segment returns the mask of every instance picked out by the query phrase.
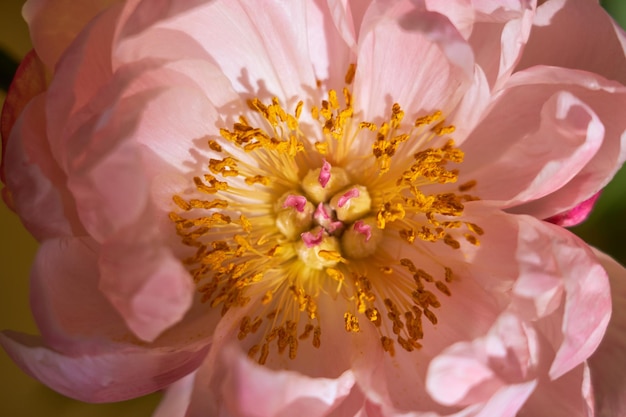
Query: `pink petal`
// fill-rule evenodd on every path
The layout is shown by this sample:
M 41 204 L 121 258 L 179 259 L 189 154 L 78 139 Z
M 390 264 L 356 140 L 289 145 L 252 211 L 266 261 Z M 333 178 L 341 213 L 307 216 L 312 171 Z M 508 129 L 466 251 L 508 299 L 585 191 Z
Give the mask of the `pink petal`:
M 596 173 L 594 179 L 581 173 L 598 152 L 598 159 L 603 151 L 602 147 L 614 148 L 620 145 L 605 137 L 606 122 L 585 99 L 593 92 L 576 86 L 587 82 L 587 75 L 575 73 L 570 75 L 571 84 L 567 83 L 560 84 L 548 78 L 546 73 L 542 83 L 542 71 L 536 70 L 536 76 L 526 80 L 531 82 L 518 83 L 504 91 L 492 109 L 473 132 L 463 145 L 466 156 L 461 172 L 464 178 L 477 180 L 476 194 L 486 200 L 493 200 L 508 207 L 546 196 L 580 179 L 588 182 L 606 180 L 607 170 L 616 170 L 614 165 L 604 166 L 604 170 Z M 564 70 L 553 73 L 563 82 L 567 79 L 568 72 Z M 489 164 L 483 163 L 488 158 Z
M 74 201 L 67 189 L 66 177 L 52 157 L 49 146 L 46 142 L 46 121 L 44 115 L 45 96 L 38 96 L 30 102 L 13 128 L 11 138 L 2 156 L 9 174 L 6 180 L 10 206 L 19 213 L 21 220 L 27 229 L 39 240 L 52 237 L 68 236 L 75 232 L 79 233 L 83 230 L 74 206 Z M 46 216 L 41 216 L 42 210 L 46 210 Z
M 354 377 L 350 371 L 345 372 L 336 378 L 312 378 L 294 371 L 282 370 L 277 371 L 254 363 L 235 345 L 220 348 L 220 353 L 214 352 L 200 369 L 188 414 L 188 417 L 204 416 L 208 413 L 217 415 L 225 413 L 232 416 L 262 417 L 271 416 L 289 416 L 304 415 L 313 417 L 326 415 L 348 395 L 354 383 Z M 202 397 L 206 398 L 215 396 L 220 400 L 210 408 L 201 407 L 202 403 L 194 400 Z
M 574 369 L 557 379 L 541 378 L 535 390 L 517 416 L 521 417 L 593 417 L 593 396 L 590 390 L 590 381 L 589 370 L 586 364 L 580 364 Z M 606 416 L 618 416 L 619 414 L 609 415 Z
M 538 218 L 546 218 L 569 210 L 592 197 L 608 183 L 626 159 L 626 120 L 614 109 L 626 107 L 626 89 L 622 86 L 583 72 L 569 71 L 546 67 L 537 67 L 515 74 L 511 81 L 512 86 L 518 83 L 525 84 L 539 82 L 545 92 L 554 91 L 558 88 L 565 88 L 586 104 L 601 121 L 605 131 L 601 147 L 588 164 L 581 168 L 575 177 L 560 189 L 543 198 L 512 209 L 518 213 L 530 214 Z
M 317 79 L 321 81 L 333 81 L 328 86 L 334 88 L 340 88 L 342 84 L 335 84 L 339 81 L 343 80 L 349 65 L 356 62 L 355 49 L 356 41 L 363 14 L 371 1 L 367 0 L 356 2 L 344 0 L 326 0 L 328 1 L 306 2 L 306 7 L 308 39 L 308 47 L 311 61 Z
M 599 74 L 609 79 L 626 83 L 626 36 L 623 31 L 597 2 L 585 0 L 549 0 L 538 7 L 533 28 L 517 71 L 537 65 L 546 65 L 577 69 Z
M 140 338 L 146 341 L 151 341 L 157 338 L 162 332 L 180 321 L 191 306 L 195 287 L 188 272 L 177 258 L 166 248 L 159 245 L 159 237 L 146 233 L 139 240 L 136 235 L 146 229 L 143 225 L 137 228 L 128 230 L 128 236 L 121 236 L 115 240 L 108 241 L 103 248 L 102 258 L 99 265 L 101 274 L 100 289 L 123 317 L 131 330 Z
M 521 313 L 549 314 L 555 309 L 554 301 L 546 301 L 550 308 L 542 308 L 540 304 L 535 313 L 524 304 L 525 293 L 517 293 L 522 286 L 527 289 L 535 283 L 537 290 L 544 288 L 543 283 L 547 282 L 549 287 L 553 287 L 555 279 L 562 280 L 564 310 L 562 314 L 558 308 L 556 315 L 547 316 L 549 320 L 540 325 L 541 331 L 555 350 L 556 355 L 550 367 L 549 375 L 553 379 L 558 378 L 588 358 L 597 347 L 601 340 L 609 320 L 611 303 L 606 273 L 598 263 L 588 247 L 576 237 L 560 227 L 525 216 L 516 216 L 520 224 L 519 246 L 517 252 L 520 259 L 520 278 L 514 288 L 514 295 L 520 299 L 514 303 Z M 555 298 L 559 295 L 558 288 L 550 292 Z
M 84 341 L 89 338 L 100 340 L 104 338 L 119 338 L 128 333 L 128 329 L 120 316 L 97 288 L 99 275 L 97 261 L 98 244 L 87 238 L 66 238 L 62 239 L 51 239 L 44 241 L 38 251 L 33 267 L 31 278 L 31 303 L 34 317 L 45 341 L 54 348 L 69 351 L 86 348 L 81 343 L 75 344 L 76 340 Z M 98 349 L 97 343 L 88 349 Z
M 406 112 L 409 119 L 438 109 L 448 115 L 468 87 L 473 77 L 474 65 L 473 54 L 469 46 L 446 17 L 440 14 L 418 9 L 410 1 L 401 1 L 388 5 L 374 4 L 366 13 L 360 35 L 356 78 L 354 90 L 359 92 L 355 106 L 364 111 L 363 120 L 379 122 L 380 118 L 388 115 L 394 102 L 399 103 Z M 382 72 L 381 65 L 386 69 Z
M 110 109 L 84 126 L 68 139 L 67 149 L 63 150 L 68 166 L 68 187 L 74 196 L 78 213 L 84 226 L 95 239 L 101 242 L 122 229 L 145 218 L 150 202 L 150 184 L 141 160 L 140 146 L 131 138 L 142 114 L 142 109 L 156 94 L 151 92 L 142 96 L 136 96 L 126 100 L 122 100 Z M 83 139 L 88 131 L 90 141 L 85 142 Z
M 193 389 L 193 385 L 195 381 L 195 372 L 193 372 L 178 380 L 166 388 L 165 393 L 156 410 L 152 415 L 152 417 L 185 417 L 190 401 Z
M 207 0 L 188 0 L 183 2 L 172 0 L 130 0 L 125 2 L 124 7 L 120 21 L 120 37 L 131 37 L 136 35 L 153 26 L 157 26 L 159 22 L 187 12 L 191 9 L 207 2 Z
M 36 256 L 31 278 L 31 302 L 34 317 L 47 345 L 54 349 L 73 354 L 89 354 L 106 349 L 111 340 L 126 341 L 130 343 L 137 341 L 123 317 L 110 302 L 101 288 L 102 283 L 112 285 L 101 277 L 100 269 L 102 261 L 100 245 L 88 238 L 63 238 L 44 241 Z M 192 307 L 183 321 L 153 343 L 154 348 L 199 350 L 208 344 L 219 312 L 212 312 L 203 305 Z M 151 293 L 150 285 L 155 278 L 133 277 L 133 279 L 143 278 L 147 283 L 134 294 L 135 298 L 148 297 Z M 163 311 L 167 315 L 167 300 L 174 297 L 176 293 L 168 293 L 155 302 L 165 307 Z M 170 277 L 171 281 L 166 283 L 168 289 L 175 292 L 180 290 L 175 288 L 176 280 Z M 160 310 L 153 314 L 153 320 L 158 323 Z M 134 284 L 127 278 L 126 286 Z M 120 293 L 116 297 L 122 297 L 128 294 Z M 132 307 L 139 309 L 136 302 Z
M 530 33 L 534 11 L 533 3 L 521 0 L 503 1 L 484 0 L 468 2 L 464 1 L 445 1 L 427 0 L 427 6 L 429 10 L 436 11 L 450 18 L 457 28 L 469 42 L 475 55 L 476 62 L 482 69 L 486 75 L 490 86 L 495 90 L 499 89 L 502 84 L 511 73 L 519 58 Z
M 53 156 L 63 168 L 66 160 L 62 157 L 66 139 L 72 130 L 72 123 L 75 128 L 76 122 L 70 123 L 73 114 L 88 104 L 93 105 L 92 99 L 99 93 L 107 90 L 102 89 L 112 76 L 111 47 L 115 26 L 119 13 L 119 7 L 114 7 L 99 14 L 88 27 L 80 33 L 76 40 L 69 48 L 65 56 L 55 68 L 55 75 L 49 85 L 46 106 L 47 134 Z
M 231 81 L 235 89 L 246 94 L 266 99 L 276 96 L 289 107 L 296 104 L 301 97 L 293 97 L 306 86 L 316 86 L 315 77 L 308 50 L 310 39 L 320 36 L 301 29 L 306 28 L 307 20 L 305 2 L 291 2 L 284 4 L 266 4 L 261 14 L 257 4 L 234 1 L 232 2 L 209 2 L 190 13 L 184 14 L 167 22 L 164 27 L 184 31 L 202 45 Z
M 445 350 L 431 361 L 427 376 L 426 387 L 430 395 L 442 404 L 450 406 L 465 406 L 489 401 L 496 393 L 509 385 L 531 380 L 529 373 L 538 363 L 538 348 L 536 336 L 530 328 L 512 314 L 505 313 L 498 320 L 486 336 L 470 342 L 460 342 Z M 510 406 L 509 414 L 513 415 L 518 410 Z M 517 409 L 523 404 L 523 400 L 515 402 Z
M 205 351 L 191 352 L 182 350 L 171 352 L 126 345 L 111 345 L 108 350 L 89 355 L 68 356 L 43 346 L 38 337 L 11 332 L 2 332 L 0 336 L 0 343 L 14 362 L 25 372 L 62 394 L 81 401 L 92 402 L 108 402 L 125 400 L 147 394 L 162 388 L 179 379 L 197 367 L 205 355 Z
M 35 49 L 48 69 L 53 70 L 61 56 L 78 34 L 94 17 L 107 8 L 115 4 L 117 0 L 97 0 L 77 3 L 71 0 L 28 0 L 24 6 L 23 15 L 29 26 L 31 38 Z
M 608 256 L 596 250 L 596 255 L 606 270 L 610 279 L 613 308 L 613 313 L 604 337 L 598 348 L 589 360 L 598 416 L 620 416 L 626 414 L 626 375 L 623 371 L 626 367 L 626 317 L 624 313 L 626 306 L 626 269 Z

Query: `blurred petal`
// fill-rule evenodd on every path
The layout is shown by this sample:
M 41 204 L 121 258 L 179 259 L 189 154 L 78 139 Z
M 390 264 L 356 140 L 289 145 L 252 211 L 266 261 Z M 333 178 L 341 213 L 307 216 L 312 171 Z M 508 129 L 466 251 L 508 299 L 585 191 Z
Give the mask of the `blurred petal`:
M 12 332 L 2 332 L 0 336 L 0 344 L 22 370 L 62 394 L 81 401 L 92 402 L 105 402 L 120 401 L 151 393 L 168 385 L 179 379 L 197 367 L 204 356 L 204 351 L 189 352 L 184 350 L 172 352 L 126 345 L 110 345 L 108 350 L 93 354 L 70 356 L 47 348 L 38 337 Z
M 0 168 L 0 181 L 6 184 L 5 167 L 6 149 L 11 131 L 18 118 L 29 101 L 39 94 L 45 91 L 47 84 L 45 70 L 41 61 L 33 49 L 24 57 L 15 74 L 3 103 L 0 119 L 0 134 L 2 141 Z
M 613 309 L 613 313 L 605 335 L 600 345 L 589 360 L 589 365 L 591 369 L 591 376 L 596 402 L 596 409 L 598 417 L 622 416 L 626 414 L 626 375 L 623 371 L 626 367 L 626 316 L 624 312 L 626 308 L 626 269 L 608 256 L 596 250 L 597 256 L 607 272 L 610 280 Z
M 203 416 L 210 410 L 216 415 L 222 415 L 256 417 L 265 417 L 269 416 L 284 417 L 303 415 L 314 417 L 325 416 L 349 394 L 354 382 L 354 377 L 351 371 L 346 371 L 337 378 L 311 378 L 294 371 L 274 370 L 254 363 L 236 346 L 221 347 L 220 352 L 214 352 L 200 369 L 197 377 L 198 381 L 189 411 L 188 417 Z M 201 406 L 206 403 L 207 397 L 214 397 L 214 402 L 207 408 Z
M 96 0 L 84 2 L 77 2 L 70 0 L 30 0 L 25 3 L 23 14 L 29 26 L 31 39 L 35 49 L 49 71 L 53 70 L 62 54 L 93 17 L 102 11 L 120 1 L 118 0 Z
M 626 36 L 624 32 L 602 7 L 598 7 L 597 1 L 581 0 L 548 0 L 538 7 L 532 30 L 517 71 L 537 65 L 545 65 L 583 70 L 602 75 L 606 78 L 626 83 Z
M 156 410 L 152 415 L 152 417 L 186 417 L 195 380 L 195 371 L 176 381 L 165 389 L 165 393 Z

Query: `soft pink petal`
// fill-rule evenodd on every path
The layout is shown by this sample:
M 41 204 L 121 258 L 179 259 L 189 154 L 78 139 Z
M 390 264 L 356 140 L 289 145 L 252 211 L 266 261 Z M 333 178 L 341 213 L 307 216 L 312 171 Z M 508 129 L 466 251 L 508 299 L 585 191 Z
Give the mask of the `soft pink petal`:
M 517 254 L 520 260 L 520 278 L 514 287 L 515 305 L 521 314 L 550 314 L 553 310 L 558 312 L 551 316 L 542 331 L 556 352 L 556 356 L 550 367 L 549 377 L 555 379 L 572 369 L 591 355 L 601 341 L 609 319 L 611 304 L 607 277 L 605 272 L 586 245 L 576 237 L 564 229 L 526 216 L 515 216 L 520 223 L 520 234 Z M 544 283 L 550 288 L 545 303 L 536 305 L 536 311 L 531 310 L 526 303 L 528 299 L 527 292 L 531 285 L 528 280 L 538 288 L 544 288 Z M 564 310 L 554 310 L 559 291 L 555 284 L 554 279 L 562 279 Z
M 89 355 L 69 356 L 45 347 L 38 337 L 11 332 L 0 333 L 0 344 L 22 370 L 63 395 L 82 401 L 91 402 L 107 402 L 120 401 L 144 395 L 165 387 L 195 369 L 202 362 L 205 351 L 168 351 L 124 345 L 111 345 L 108 350 Z
M 431 396 L 444 405 L 454 405 L 461 406 L 487 402 L 500 390 L 509 385 L 531 380 L 531 376 L 538 363 L 538 348 L 534 331 L 513 315 L 504 313 L 498 320 L 486 336 L 470 342 L 460 342 L 446 349 L 430 363 L 426 383 L 426 388 Z M 519 400 L 517 407 L 521 406 L 524 402 Z M 514 413 L 513 408 L 509 413 Z
M 66 238 L 62 239 L 50 239 L 43 242 L 37 253 L 31 275 L 31 303 L 34 317 L 46 343 L 57 349 L 62 349 L 66 352 L 83 350 L 87 347 L 75 341 L 85 342 L 88 338 L 94 340 L 95 344 L 86 348 L 97 349 L 98 344 L 107 339 L 118 338 L 129 332 L 121 317 L 97 288 L 99 275 L 97 261 L 98 245 L 89 238 Z
M 530 395 L 536 390 L 537 384 L 535 380 L 506 386 L 496 392 L 484 405 L 479 408 L 480 411 L 476 413 L 471 412 L 467 413 L 468 416 L 477 417 L 490 417 L 494 416 L 503 417 L 517 417 L 520 409 L 525 403 Z
M 166 388 L 165 393 L 152 417 L 185 417 L 190 401 L 195 379 L 195 372 L 193 372 L 178 380 Z
M 46 130 L 52 153 L 63 168 L 65 164 L 63 156 L 66 145 L 65 141 L 70 134 L 72 129 L 71 119 L 75 112 L 88 105 L 94 105 L 90 102 L 99 92 L 108 91 L 102 89 L 112 75 L 111 54 L 111 44 L 113 37 L 115 24 L 120 12 L 119 7 L 115 6 L 97 16 L 89 26 L 82 31 L 55 68 L 55 75 L 50 83 L 47 94 L 46 112 L 47 126 Z
M 152 26 L 158 25 L 159 22 L 190 11 L 193 13 L 194 8 L 207 2 L 207 0 L 188 0 L 184 1 L 166 0 L 129 0 L 125 2 L 123 11 L 120 20 L 119 37 L 132 37 Z
M 147 341 L 153 341 L 165 330 L 180 321 L 191 306 L 195 287 L 189 274 L 178 258 L 173 255 L 169 249 L 159 245 L 159 237 L 151 233 L 146 233 L 138 239 L 137 235 L 146 227 L 127 230 L 127 234 L 105 243 L 103 247 L 102 258 L 99 263 L 101 275 L 100 288 L 109 300 L 124 318 L 130 329 L 140 338 Z
M 376 122 L 389 115 L 393 103 L 399 103 L 406 112 L 409 119 L 440 109 L 447 115 L 457 103 L 468 87 L 474 72 L 473 54 L 469 46 L 449 20 L 445 16 L 418 8 L 409 1 L 375 3 L 366 14 L 360 35 L 357 68 L 354 91 L 358 92 L 355 98 L 358 107 L 363 110 L 365 120 Z
M 45 134 L 46 122 L 44 115 L 45 96 L 38 96 L 29 103 L 12 129 L 12 135 L 3 156 L 8 174 L 6 181 L 10 206 L 19 213 L 22 222 L 29 231 L 39 240 L 52 237 L 67 236 L 75 232 L 80 232 L 82 228 L 74 207 L 74 202 L 65 185 L 66 177 L 52 158 Z M 46 210 L 46 216 L 42 216 L 42 210 Z
M 626 366 L 626 314 L 626 269 L 608 256 L 596 251 L 599 260 L 607 271 L 610 280 L 613 309 L 613 313 L 606 332 L 600 345 L 589 360 L 598 417 L 605 417 L 626 415 L 626 374 L 624 370 Z
M 35 49 L 49 71 L 54 69 L 60 57 L 84 27 L 100 12 L 118 2 L 118 0 L 98 0 L 82 2 L 76 2 L 72 0 L 30 0 L 25 3 L 23 14 L 29 26 L 31 39 Z
M 323 82 L 333 81 L 328 86 L 337 89 L 342 87 L 340 83 L 344 78 L 349 65 L 356 62 L 355 52 L 357 35 L 363 13 L 371 1 L 367 0 L 356 2 L 350 2 L 346 0 L 322 0 L 306 2 L 306 6 L 308 41 L 308 46 L 310 58 L 317 79 Z
M 349 394 L 355 380 L 351 371 L 347 371 L 337 378 L 312 378 L 293 371 L 275 370 L 253 363 L 236 345 L 220 346 L 219 352 L 213 351 L 199 371 L 191 404 L 187 417 L 204 416 L 210 413 L 217 415 L 256 417 L 277 416 L 287 417 L 296 415 L 325 416 Z M 206 402 L 209 397 L 214 397 L 214 401 Z
M 99 269 L 101 261 L 101 247 L 90 238 L 74 238 L 50 239 L 43 243 L 37 254 L 31 276 L 31 301 L 34 317 L 45 341 L 48 346 L 66 353 L 81 354 L 97 352 L 106 348 L 111 341 L 124 341 L 132 344 L 139 342 L 121 315 L 106 297 L 99 287 L 101 276 Z M 151 346 L 156 349 L 164 348 L 172 350 L 183 349 L 201 349 L 209 343 L 219 311 L 213 313 L 207 308 L 199 303 L 186 314 L 184 322 L 178 324 L 156 340 Z M 176 280 L 165 285 L 171 292 Z M 150 288 L 141 288 L 144 298 Z M 175 294 L 167 294 L 170 298 Z
M 309 37 L 317 36 L 301 29 L 307 26 L 306 8 L 303 2 L 290 2 L 282 4 L 267 3 L 261 11 L 256 3 L 232 1 L 234 2 L 210 2 L 195 10 L 165 23 L 164 27 L 180 30 L 193 37 L 202 45 L 231 81 L 236 90 L 247 95 L 257 96 L 266 100 L 277 95 L 281 102 L 293 107 L 301 97 L 295 97 L 305 86 L 314 87 L 316 82 L 308 51 Z
M 586 364 L 580 364 L 574 369 L 570 371 L 556 380 L 551 380 L 547 378 L 541 378 L 534 392 L 530 397 L 518 415 L 520 417 L 593 417 L 593 396 L 590 391 L 589 370 Z M 613 417 L 619 416 L 619 414 L 609 415 Z
M 505 2 L 488 0 L 486 1 L 472 2 L 472 7 L 476 7 L 476 16 L 469 42 L 475 52 L 477 64 L 481 66 L 486 74 L 490 84 L 495 90 L 499 89 L 510 75 L 521 56 L 522 51 L 531 31 L 532 20 L 534 13 L 533 2 L 526 0 L 514 0 Z
M 609 110 L 609 106 L 621 106 L 625 98 L 623 87 L 586 73 L 542 67 L 537 67 L 515 75 L 492 109 L 463 145 L 466 155 L 461 171 L 463 178 L 478 180 L 476 193 L 484 199 L 500 201 L 508 206 L 549 195 L 543 199 L 512 210 L 516 212 L 529 213 L 542 218 L 567 210 L 595 194 L 612 176 L 626 156 L 626 139 L 621 138 L 624 124 Z M 549 140 L 541 134 L 541 129 L 550 130 Z M 489 157 L 490 163 L 486 165 L 481 161 Z M 492 169 L 499 171 L 495 176 Z
M 596 1 L 582 0 L 550 0 L 545 2 L 538 8 L 531 34 L 518 67 L 517 71 L 537 65 L 548 65 L 583 70 L 599 74 L 609 79 L 626 83 L 626 36 L 623 31 L 601 6 Z
M 576 176 L 560 189 L 543 198 L 511 209 L 512 212 L 530 214 L 538 218 L 546 218 L 569 210 L 592 197 L 608 183 L 626 159 L 626 120 L 614 109 L 626 107 L 626 90 L 623 86 L 584 72 L 562 70 L 548 67 L 537 67 L 515 74 L 511 80 L 510 85 L 538 84 L 546 94 L 561 88 L 569 91 L 588 106 L 603 124 L 605 131 L 601 147 L 588 164 L 581 168 Z
M 97 115 L 68 139 L 68 148 L 64 153 L 68 167 L 68 187 L 74 196 L 78 213 L 84 226 L 95 239 L 101 242 L 122 229 L 139 221 L 145 216 L 150 204 L 149 196 L 150 184 L 141 160 L 140 146 L 131 138 L 142 114 L 142 107 L 155 97 L 156 92 L 150 92 L 145 94 L 119 101 L 115 107 Z M 90 141 L 83 140 L 85 134 L 89 134 Z
M 455 126 L 454 137 L 455 142 L 459 147 L 464 142 L 475 127 L 485 115 L 493 99 L 486 76 L 481 68 L 475 65 L 474 80 L 466 92 L 461 99 L 458 105 L 451 114 L 449 120 Z

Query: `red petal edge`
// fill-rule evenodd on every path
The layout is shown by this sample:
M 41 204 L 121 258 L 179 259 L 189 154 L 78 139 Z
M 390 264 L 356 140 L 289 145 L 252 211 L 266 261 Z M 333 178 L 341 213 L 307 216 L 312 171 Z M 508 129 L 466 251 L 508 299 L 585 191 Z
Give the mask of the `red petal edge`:
M 6 184 L 5 164 L 4 157 L 10 133 L 17 119 L 29 101 L 37 95 L 46 90 L 47 86 L 46 75 L 44 65 L 34 50 L 31 50 L 24 58 L 20 64 L 16 72 L 8 91 L 0 117 L 0 134 L 2 138 L 2 151 L 0 161 L 0 181 L 4 184 Z M 2 190 L 2 198 L 7 205 L 11 208 L 11 203 L 10 192 L 5 186 Z
M 547 218 L 546 221 L 563 227 L 571 227 L 580 224 L 588 217 L 601 193 L 600 191 L 588 199 L 567 211 Z

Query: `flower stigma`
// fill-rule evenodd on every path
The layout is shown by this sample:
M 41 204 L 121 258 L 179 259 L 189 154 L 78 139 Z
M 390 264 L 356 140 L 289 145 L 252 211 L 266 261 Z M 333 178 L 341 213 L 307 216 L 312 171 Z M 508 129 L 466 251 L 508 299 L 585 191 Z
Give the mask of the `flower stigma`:
M 302 120 L 304 101 L 299 101 L 290 113 L 276 97 L 268 103 L 253 98 L 230 129 L 220 128 L 220 135 L 208 139 L 206 152 L 210 154 L 207 171 L 194 177 L 190 187 L 173 196 L 174 209 L 168 215 L 184 245 L 190 247 L 190 255 L 182 260 L 195 281 L 200 301 L 225 314 L 231 309 L 242 308 L 237 337 L 248 344 L 248 355 L 264 365 L 273 350 L 294 360 L 300 344 L 308 340 L 316 349 L 322 344 L 322 322 L 341 319 L 346 332 L 355 334 L 365 325 L 375 326 L 383 349 L 393 356 L 397 345 L 408 352 L 421 348 L 426 320 L 432 327 L 439 322 L 435 312 L 441 305 L 439 298 L 452 296 L 450 288 L 458 277 L 439 259 L 440 270 L 428 272 L 415 263 L 421 253 L 420 244 L 445 244 L 448 250 L 459 250 L 464 244 L 477 246 L 483 231 L 478 225 L 463 221 L 464 202 L 477 199 L 465 193 L 475 186 L 473 180 L 454 189 L 446 188 L 457 181 L 458 171 L 447 166 L 463 162 L 463 153 L 449 136 L 455 131 L 438 110 L 404 124 L 404 112 L 399 104 L 394 104 L 386 121 L 376 123 L 359 119 L 355 114 L 350 86 L 356 67 L 350 66 L 341 98 L 332 88 L 318 106 L 311 106 L 310 119 Z M 337 313 L 317 308 L 321 296 L 341 305 Z M 416 255 L 410 259 L 397 256 L 399 245 L 409 246 Z M 425 193 L 429 187 L 436 192 Z

